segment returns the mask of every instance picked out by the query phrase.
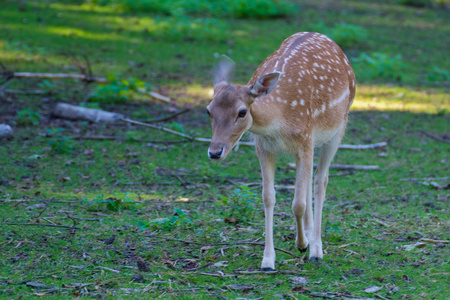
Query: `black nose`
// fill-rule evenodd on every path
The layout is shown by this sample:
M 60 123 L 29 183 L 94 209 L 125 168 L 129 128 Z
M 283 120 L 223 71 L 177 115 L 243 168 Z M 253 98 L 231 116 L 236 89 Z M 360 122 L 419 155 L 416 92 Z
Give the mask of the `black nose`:
M 219 159 L 221 157 L 223 150 L 222 148 L 220 151 L 214 152 L 209 151 L 209 157 L 212 159 Z

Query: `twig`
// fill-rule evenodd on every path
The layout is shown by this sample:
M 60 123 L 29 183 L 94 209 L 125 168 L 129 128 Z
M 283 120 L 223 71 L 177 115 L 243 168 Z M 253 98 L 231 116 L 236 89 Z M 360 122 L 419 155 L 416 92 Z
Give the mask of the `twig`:
M 420 239 L 420 242 L 434 243 L 435 244 L 440 243 L 445 244 L 449 244 L 450 242 L 449 240 L 437 240 L 425 238 L 421 238 L 423 239 Z
M 331 164 L 329 168 L 331 169 L 338 170 L 379 170 L 380 168 L 379 166 L 375 165 L 345 165 L 335 164 Z M 289 163 L 287 167 L 295 169 L 296 167 L 297 166 L 293 163 Z M 316 168 L 319 166 L 316 164 L 314 164 L 314 168 Z
M 380 148 L 386 147 L 388 144 L 385 142 L 379 142 L 379 143 L 364 145 L 353 145 L 343 144 L 339 146 L 339 149 L 352 150 L 366 150 Z
M 164 117 L 159 118 L 157 119 L 147 120 L 146 123 L 151 123 L 162 122 L 167 121 L 176 117 L 189 111 L 191 110 L 189 109 L 183 109 L 171 115 Z
M 250 245 L 265 246 L 265 244 L 263 243 L 253 242 L 249 242 L 244 242 L 224 243 L 207 243 L 207 245 L 212 246 L 226 246 L 245 245 Z M 170 238 L 160 237 L 158 238 L 160 238 L 171 241 L 175 241 L 184 243 L 188 244 L 205 245 L 205 244 L 197 242 Z M 288 254 L 296 258 L 300 259 L 302 258 L 286 250 L 279 248 L 275 247 L 274 249 L 281 252 Z
M 446 143 L 450 143 L 450 140 L 446 139 L 444 139 L 438 136 L 428 132 L 421 130 L 418 131 L 429 137 L 437 141 Z
M 85 74 L 79 74 L 57 73 L 42 73 L 20 72 L 15 72 L 13 73 L 12 74 L 12 78 L 29 78 L 52 79 L 74 79 L 84 81 L 102 83 L 108 83 L 108 80 L 104 78 L 84 75 Z
M 74 140 L 120 140 L 125 138 L 113 136 L 76 136 L 71 138 Z
M 2 77 L 6 78 L 7 81 L 14 78 L 29 78 L 52 79 L 73 79 L 88 82 L 86 83 L 95 82 L 104 84 L 109 82 L 106 78 L 92 76 L 92 70 L 90 70 L 90 65 L 86 58 L 88 71 L 88 75 L 84 74 L 57 73 L 43 73 L 21 72 L 11 72 L 4 68 L 6 71 L 3 72 L 3 77 L 0 73 L 0 78 Z M 137 88 L 138 92 L 148 95 L 160 102 L 166 103 L 170 103 L 173 101 L 169 98 L 152 91 L 148 91 L 142 88 Z M 81 68 L 82 72 L 85 72 L 84 68 Z
M 70 216 L 71 219 L 75 219 L 85 221 L 96 221 L 101 222 L 102 220 L 103 219 L 93 218 L 82 218 L 74 216 L 75 215 L 68 215 L 68 217 Z
M 450 177 L 442 177 L 436 178 L 430 177 L 428 178 L 408 178 L 400 179 L 400 181 L 423 181 L 440 180 L 445 180 L 450 179 Z
M 47 203 L 44 208 L 37 217 L 36 219 L 38 220 L 45 211 L 47 209 L 48 205 Z
M 129 119 L 123 118 L 119 120 L 133 124 L 152 128 L 167 132 L 177 136 L 184 137 L 188 141 L 176 141 L 179 143 L 186 142 L 190 141 L 190 142 L 194 141 L 204 143 L 211 143 L 211 139 L 203 138 L 196 138 L 161 126 L 157 126 L 150 124 Z M 385 147 L 388 143 L 382 142 L 381 143 L 366 145 L 340 145 L 339 149 L 348 149 L 357 150 L 372 149 L 381 147 Z M 252 142 L 238 142 L 237 146 L 245 146 L 254 147 L 256 143 Z M 366 169 L 375 169 L 380 168 L 377 166 L 362 166 Z M 338 170 L 356 169 L 354 168 L 342 168 Z M 160 141 L 163 142 L 165 141 Z M 337 166 L 339 165 L 334 165 Z
M 23 94 L 27 95 L 38 94 L 47 94 L 48 92 L 40 90 L 25 90 L 27 91 L 13 90 L 8 89 L 4 91 L 6 92 L 4 93 L 13 94 Z
M 82 228 L 70 226 L 56 225 L 47 224 L 43 224 L 25 223 L 2 223 L 6 225 L 23 226 L 37 226 L 54 227 L 68 229 L 82 229 Z
M 67 215 L 67 217 L 71 219 L 73 222 L 72 228 L 73 227 L 75 227 L 77 223 L 75 219 L 75 217 L 74 219 L 72 215 Z

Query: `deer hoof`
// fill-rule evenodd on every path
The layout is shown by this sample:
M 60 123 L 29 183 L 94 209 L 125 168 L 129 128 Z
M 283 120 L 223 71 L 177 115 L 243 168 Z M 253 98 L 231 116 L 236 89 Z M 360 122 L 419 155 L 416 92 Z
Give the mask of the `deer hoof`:
M 262 271 L 266 272 L 275 271 L 275 269 L 268 267 L 264 268 L 262 268 Z
M 322 258 L 316 257 L 311 257 L 308 259 L 312 262 L 314 262 L 318 263 L 322 262 Z
M 308 249 L 309 251 L 309 244 L 307 247 L 303 249 L 297 248 L 298 249 L 300 253 L 305 253 Z

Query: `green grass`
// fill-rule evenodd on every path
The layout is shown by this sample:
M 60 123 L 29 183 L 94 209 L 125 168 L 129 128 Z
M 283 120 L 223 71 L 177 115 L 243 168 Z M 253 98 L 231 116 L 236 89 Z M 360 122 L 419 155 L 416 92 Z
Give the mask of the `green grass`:
M 207 298 L 290 299 L 363 297 L 376 298 L 375 294 L 390 299 L 445 299 L 448 292 L 449 245 L 424 242 L 428 239 L 449 241 L 448 190 L 436 188 L 426 183 L 448 184 L 449 165 L 449 144 L 436 141 L 422 132 L 448 137 L 450 101 L 447 75 L 450 65 L 446 52 L 450 27 L 445 20 L 446 12 L 438 9 L 419 9 L 398 5 L 393 1 L 299 1 L 299 14 L 279 19 L 214 19 L 195 15 L 181 18 L 151 13 L 120 13 L 112 6 L 77 5 L 84 1 L 0 1 L 0 61 L 14 71 L 47 72 L 77 72 L 85 54 L 89 59 L 94 75 L 129 80 L 118 88 L 125 89 L 135 82 L 151 84 L 153 90 L 177 99 L 175 109 L 192 108 L 188 112 L 162 125 L 200 137 L 210 137 L 209 122 L 203 108 L 211 98 L 212 81 L 209 74 L 216 53 L 230 55 L 238 64 L 235 82 L 245 83 L 259 63 L 278 46 L 283 39 L 297 31 L 319 30 L 347 33 L 340 24 L 360 26 L 369 34 L 352 33 L 352 37 L 363 37 L 344 49 L 351 60 L 366 54 L 381 53 L 390 58 L 401 54 L 405 65 L 400 77 L 364 76 L 355 64 L 359 85 L 343 144 L 361 144 L 385 141 L 390 145 L 385 149 L 366 151 L 338 151 L 333 163 L 379 165 L 380 171 L 358 171 L 348 176 L 330 177 L 323 217 L 324 265 L 311 263 L 294 248 L 294 219 L 291 211 L 292 189 L 278 188 L 275 222 L 275 245 L 299 257 L 277 251 L 276 274 L 246 274 L 242 271 L 259 270 L 263 249 L 260 245 L 234 243 L 242 241 L 263 242 L 264 218 L 261 200 L 247 201 L 262 191 L 257 183 L 240 192 L 236 186 L 260 182 L 259 164 L 253 148 L 241 147 L 221 163 L 211 162 L 206 155 L 207 144 L 193 143 L 160 144 L 151 141 L 180 139 L 162 132 L 126 124 L 92 124 L 50 118 L 52 105 L 61 101 L 79 104 L 97 91 L 97 86 L 71 81 L 14 80 L 7 88 L 13 90 L 43 90 L 45 95 L 5 94 L 0 100 L 0 123 L 10 124 L 15 130 L 14 140 L 0 141 L 0 299 L 33 298 L 39 294 L 51 299 L 75 297 L 200 299 Z M 173 114 L 173 107 L 155 104 L 145 96 L 132 94 L 134 99 L 96 103 L 94 98 L 83 104 L 125 114 L 140 121 Z M 287 167 L 293 158 L 284 156 L 278 159 L 276 185 L 293 185 L 295 172 Z M 117 140 L 77 140 L 82 135 L 115 136 Z M 295 276 L 305 277 L 309 284 L 301 288 L 290 281 Z M 374 294 L 363 291 L 373 285 L 383 288 Z M 53 287 L 34 287 L 27 284 L 30 280 Z M 408 181 L 409 178 L 435 178 L 431 180 Z M 41 225 L 59 225 L 78 228 L 47 227 Z M 424 238 L 423 245 L 410 249 Z M 250 285 L 236 290 L 236 284 Z M 180 27 L 171 26 L 180 20 Z

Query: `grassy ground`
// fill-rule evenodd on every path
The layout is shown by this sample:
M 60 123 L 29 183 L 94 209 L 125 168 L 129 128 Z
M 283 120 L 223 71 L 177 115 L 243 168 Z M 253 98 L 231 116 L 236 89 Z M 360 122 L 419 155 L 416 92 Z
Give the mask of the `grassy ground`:
M 25 91 L 38 89 L 52 92 L 44 95 L 3 94 L 0 100 L 0 122 L 12 125 L 15 130 L 14 140 L 0 140 L 0 298 L 30 298 L 36 295 L 54 299 L 74 297 L 283 299 L 334 298 L 445 299 L 448 292 L 449 258 L 448 178 L 449 170 L 449 146 L 427 136 L 424 131 L 448 140 L 449 108 L 448 80 L 429 80 L 435 69 L 448 70 L 450 66 L 446 53 L 449 37 L 448 11 L 437 9 L 420 9 L 396 5 L 394 1 L 300 1 L 299 13 L 288 18 L 265 20 L 200 19 L 195 15 L 180 25 L 186 36 L 166 27 L 165 23 L 173 25 L 171 17 L 140 13 L 121 13 L 107 6 L 78 5 L 73 1 L 31 1 L 19 3 L 2 0 L 0 4 L 0 62 L 14 71 L 47 72 L 79 72 L 73 57 L 87 56 L 95 75 L 119 74 L 119 78 L 136 78 L 152 84 L 154 90 L 177 99 L 173 106 L 159 105 L 139 95 L 128 101 L 100 102 L 100 108 L 123 113 L 137 120 L 159 118 L 185 107 L 192 110 L 162 125 L 201 137 L 210 137 L 209 122 L 203 108 L 211 97 L 210 70 L 216 53 L 229 55 L 239 64 L 235 81 L 245 84 L 257 65 L 293 32 L 334 26 L 342 22 L 364 27 L 369 34 L 359 45 L 343 49 L 354 63 L 360 83 L 344 143 L 359 144 L 387 141 L 388 148 L 369 151 L 339 151 L 333 163 L 379 165 L 380 171 L 357 171 L 346 175 L 341 171 L 333 171 L 329 182 L 323 220 L 324 264 L 311 263 L 294 248 L 294 222 L 290 207 L 295 173 L 287 166 L 293 158 L 281 156 L 277 165 L 277 199 L 275 223 L 275 246 L 292 254 L 277 251 L 277 273 L 258 273 L 263 248 L 258 243 L 264 242 L 259 165 L 253 149 L 241 147 L 220 164 L 207 160 L 205 143 L 156 143 L 155 140 L 180 140 L 161 132 L 124 124 L 92 124 L 50 118 L 51 107 L 59 101 L 79 104 L 96 88 L 72 81 L 14 80 L 7 89 Z M 402 54 L 404 64 L 400 79 L 387 76 L 368 78 L 356 59 L 363 53 Z M 115 136 L 117 140 L 94 141 L 74 139 L 86 135 Z M 295 277 L 305 277 L 307 285 L 296 284 Z M 381 288 L 374 292 L 366 289 L 373 286 Z

